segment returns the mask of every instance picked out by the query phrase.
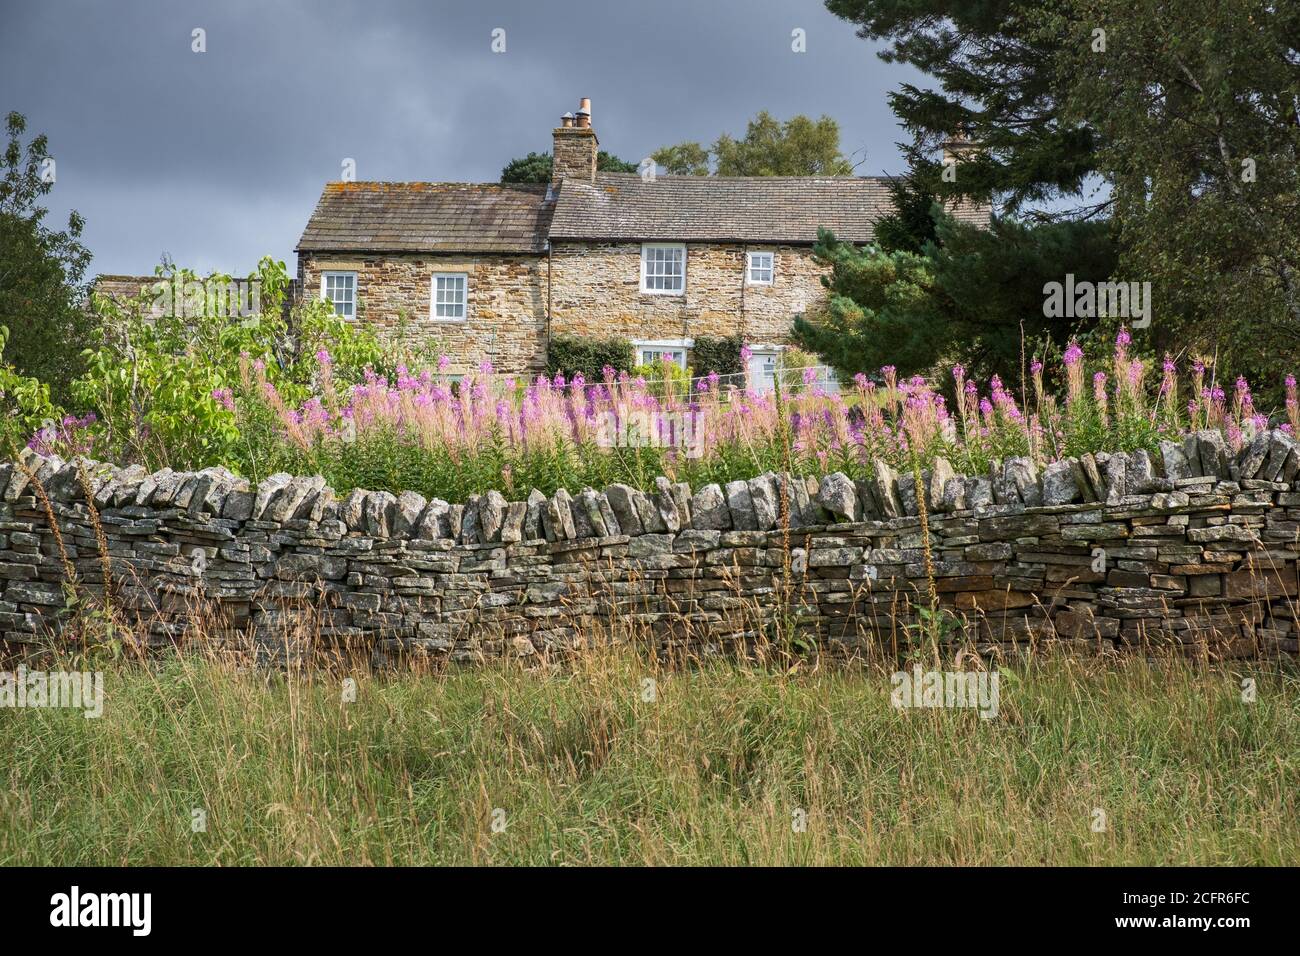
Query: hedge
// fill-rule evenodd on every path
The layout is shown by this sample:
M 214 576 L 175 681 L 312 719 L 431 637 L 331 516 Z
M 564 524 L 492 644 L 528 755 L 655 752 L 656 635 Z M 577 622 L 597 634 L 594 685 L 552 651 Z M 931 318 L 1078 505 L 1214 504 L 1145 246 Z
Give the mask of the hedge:
M 550 378 L 561 372 L 569 378 L 580 372 L 588 381 L 597 381 L 603 378 L 603 369 L 607 366 L 613 367 L 616 372 L 630 371 L 634 363 L 634 351 L 630 340 L 614 337 L 600 339 L 567 335 L 558 335 L 551 338 L 547 355 L 547 373 Z

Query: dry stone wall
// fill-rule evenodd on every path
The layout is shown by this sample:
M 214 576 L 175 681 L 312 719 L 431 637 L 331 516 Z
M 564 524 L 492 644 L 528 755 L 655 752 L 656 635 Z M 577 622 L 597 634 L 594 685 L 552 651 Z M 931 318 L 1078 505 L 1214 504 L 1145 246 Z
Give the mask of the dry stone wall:
M 415 655 L 467 661 L 575 647 L 640 627 L 664 645 L 679 642 L 706 653 L 760 638 L 779 619 L 830 651 L 906 642 L 914 604 L 934 596 L 985 653 L 1010 652 L 1044 641 L 1088 653 L 1106 649 L 1244 656 L 1296 653 L 1300 501 L 1300 444 L 1281 431 L 1269 431 L 1233 455 L 1217 432 L 1202 432 L 1150 453 L 1084 455 L 1038 469 L 1025 458 L 995 464 L 985 476 L 961 476 L 940 460 L 917 480 L 877 462 L 873 478 L 856 481 L 837 473 L 817 479 L 776 474 L 695 489 L 660 478 L 649 494 L 622 485 L 509 501 L 495 491 L 460 503 L 357 490 L 339 498 L 321 479 L 274 475 L 254 487 L 221 468 L 181 474 L 26 456 L 0 467 L 0 634 L 10 650 L 46 640 L 62 626 L 66 570 L 36 486 L 44 488 L 81 587 L 102 589 L 105 571 L 94 519 L 101 524 L 114 603 L 160 643 L 176 638 L 199 606 L 208 606 L 271 653 L 284 646 L 286 630 L 309 620 L 311 641 L 360 643 L 380 664 Z

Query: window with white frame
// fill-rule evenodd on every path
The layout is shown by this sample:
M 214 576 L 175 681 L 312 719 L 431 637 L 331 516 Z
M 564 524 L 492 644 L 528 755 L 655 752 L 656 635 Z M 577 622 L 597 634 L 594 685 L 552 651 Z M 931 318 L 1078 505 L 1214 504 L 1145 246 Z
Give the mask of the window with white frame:
M 684 339 L 682 340 L 638 340 L 633 342 L 636 353 L 636 364 L 641 365 L 652 364 L 665 361 L 671 362 L 685 369 L 688 350 L 692 344 L 692 340 Z
M 349 319 L 355 318 L 356 308 L 356 292 L 357 276 L 355 272 L 330 271 L 322 273 L 321 298 L 332 304 L 335 314 Z
M 467 315 L 467 273 L 435 273 L 432 278 L 432 318 L 436 320 L 449 321 L 464 321 Z
M 747 283 L 751 285 L 769 285 L 773 283 L 774 269 L 774 252 L 747 252 Z
M 682 244 L 654 244 L 646 243 L 642 247 L 641 291 L 654 294 L 677 295 L 684 293 L 686 277 L 686 246 Z

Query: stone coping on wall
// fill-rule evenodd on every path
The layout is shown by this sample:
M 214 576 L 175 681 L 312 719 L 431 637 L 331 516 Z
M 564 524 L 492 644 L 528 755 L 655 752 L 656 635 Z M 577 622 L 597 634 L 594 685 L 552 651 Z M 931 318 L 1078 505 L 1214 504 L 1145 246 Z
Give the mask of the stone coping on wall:
M 659 477 L 651 493 L 616 483 L 603 491 L 587 488 L 574 495 L 562 489 L 549 497 L 534 489 L 525 501 L 509 501 L 497 490 L 455 504 L 409 491 L 396 494 L 355 489 L 341 498 L 320 478 L 275 474 L 254 485 L 221 467 L 183 473 L 166 468 L 150 474 L 141 466 L 120 467 L 84 459 L 67 462 L 24 450 L 24 467 L 12 462 L 0 463 L 0 501 L 12 504 L 32 492 L 28 471 L 43 485 L 52 501 L 74 502 L 85 497 L 78 472 L 87 475 L 97 510 L 170 511 L 240 523 L 308 522 L 338 533 L 476 544 L 545 540 L 553 542 L 687 530 L 771 530 L 781 526 L 781 501 L 788 502 L 790 527 L 798 529 L 836 524 L 916 518 L 920 512 L 915 476 L 876 459 L 872 478 L 853 480 L 840 472 L 814 478 L 775 473 L 698 488 Z M 1030 458 L 1014 457 L 993 464 L 985 476 L 958 475 L 942 457 L 920 473 L 928 515 L 989 515 L 1078 504 L 1163 508 L 1185 506 L 1188 493 L 1290 492 L 1300 466 L 1300 443 L 1280 429 L 1261 432 L 1234 456 L 1218 431 L 1199 431 L 1179 443 L 1163 442 L 1155 456 L 1145 451 L 1086 454 L 1057 461 L 1040 470 Z

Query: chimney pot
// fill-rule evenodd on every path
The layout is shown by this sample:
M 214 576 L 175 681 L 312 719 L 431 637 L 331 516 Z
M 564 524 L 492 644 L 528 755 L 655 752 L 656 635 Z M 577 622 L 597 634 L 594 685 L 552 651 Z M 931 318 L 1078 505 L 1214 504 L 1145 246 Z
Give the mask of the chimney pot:
M 553 131 L 553 159 L 552 182 L 558 183 L 568 179 L 591 183 L 595 181 L 598 151 L 598 141 L 590 121 L 590 98 L 582 98 L 577 113 L 566 113 L 561 119 L 561 126 Z

